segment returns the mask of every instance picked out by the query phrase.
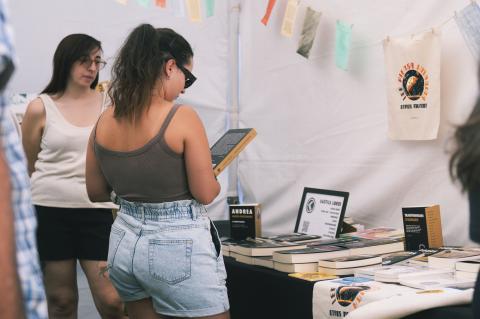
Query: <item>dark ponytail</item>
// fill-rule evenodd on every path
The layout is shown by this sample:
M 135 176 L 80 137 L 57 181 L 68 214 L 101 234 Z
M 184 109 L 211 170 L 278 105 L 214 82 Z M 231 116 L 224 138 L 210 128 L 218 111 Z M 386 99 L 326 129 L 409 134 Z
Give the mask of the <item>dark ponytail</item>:
M 161 81 L 164 75 L 163 70 L 165 63 L 171 59 L 175 59 L 177 64 L 182 66 L 188 63 L 193 56 L 193 52 L 187 41 L 173 30 L 164 28 L 160 29 L 156 29 L 149 24 L 142 24 L 135 28 L 130 34 L 123 45 L 112 68 L 112 81 L 109 90 L 109 94 L 115 106 L 114 114 L 115 118 L 126 118 L 131 120 L 140 115 L 150 106 L 151 102 L 152 91 L 158 80 Z

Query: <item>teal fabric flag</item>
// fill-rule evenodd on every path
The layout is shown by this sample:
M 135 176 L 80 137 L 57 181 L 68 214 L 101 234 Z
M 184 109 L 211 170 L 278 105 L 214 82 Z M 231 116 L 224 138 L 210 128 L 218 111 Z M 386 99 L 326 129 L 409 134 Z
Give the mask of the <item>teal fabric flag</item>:
M 205 0 L 206 14 L 207 17 L 210 17 L 214 15 L 215 0 Z
M 351 26 L 337 20 L 336 25 L 336 35 L 335 56 L 335 60 L 337 67 L 342 68 L 340 69 L 346 70 L 348 65 L 350 46 L 351 40 L 351 30 L 352 30 Z
M 148 7 L 150 3 L 150 0 L 137 0 L 137 3 L 142 6 L 144 7 Z

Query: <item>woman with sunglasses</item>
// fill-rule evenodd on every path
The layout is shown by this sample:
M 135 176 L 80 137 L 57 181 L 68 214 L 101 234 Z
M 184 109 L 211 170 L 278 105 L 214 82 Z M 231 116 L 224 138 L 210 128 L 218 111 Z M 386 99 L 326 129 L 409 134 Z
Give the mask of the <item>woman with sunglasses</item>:
M 55 51 L 53 61 L 53 73 L 50 82 L 37 99 L 29 104 L 22 123 L 23 144 L 27 156 L 29 173 L 31 177 L 32 197 L 37 213 L 38 224 L 37 235 L 39 254 L 42 266 L 47 297 L 49 318 L 77 318 L 78 294 L 76 269 L 78 260 L 87 278 L 96 307 L 102 318 L 123 318 L 123 307 L 122 302 L 108 278 L 98 274 L 106 265 L 110 229 L 113 222 L 111 208 L 115 206 L 111 203 L 92 203 L 88 198 L 85 181 L 85 165 L 86 151 L 89 135 L 97 120 L 108 104 L 106 95 L 95 91 L 99 76 L 99 70 L 105 66 L 102 56 L 101 42 L 85 34 L 70 34 L 61 41 Z
M 175 104 L 176 98 L 196 80 L 191 72 L 193 65 L 193 52 L 191 46 L 181 35 L 170 29 L 156 29 L 146 23 L 134 29 L 128 37 L 120 51 L 112 70 L 112 80 L 109 92 L 114 106 L 102 114 L 91 136 L 87 152 L 87 191 L 91 200 L 101 202 L 109 199 L 112 190 L 120 209 L 111 231 L 108 261 L 109 276 L 126 305 L 130 319 L 184 317 L 229 318 L 229 305 L 226 287 L 226 273 L 217 232 L 208 217 L 204 205 L 212 202 L 221 190 L 213 172 L 210 151 L 204 127 L 199 117 L 191 106 Z

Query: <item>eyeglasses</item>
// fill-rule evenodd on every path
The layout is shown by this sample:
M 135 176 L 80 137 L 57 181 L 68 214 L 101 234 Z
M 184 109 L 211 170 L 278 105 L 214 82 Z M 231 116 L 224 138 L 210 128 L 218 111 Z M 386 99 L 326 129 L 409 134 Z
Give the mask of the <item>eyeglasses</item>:
M 81 65 L 87 68 L 87 69 L 90 68 L 93 63 L 94 63 L 97 70 L 101 70 L 102 69 L 106 66 L 107 62 L 99 59 L 93 59 L 95 60 L 90 59 L 90 57 L 85 56 L 80 58 L 79 59 L 80 65 Z
M 185 89 L 191 86 L 196 80 L 197 79 L 189 70 L 178 64 L 177 65 L 180 70 L 181 70 L 185 77 L 185 83 L 184 87 Z

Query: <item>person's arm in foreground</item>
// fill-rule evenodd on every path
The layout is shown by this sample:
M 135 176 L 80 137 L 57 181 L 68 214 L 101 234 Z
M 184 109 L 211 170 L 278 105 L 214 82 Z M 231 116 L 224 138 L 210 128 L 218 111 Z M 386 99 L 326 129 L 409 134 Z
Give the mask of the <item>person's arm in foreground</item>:
M 0 279 L 0 291 L 2 292 L 0 300 L 0 315 L 2 319 L 20 319 L 25 318 L 23 306 L 23 300 L 20 287 L 17 269 L 16 256 L 15 231 L 14 226 L 14 215 L 11 204 L 11 189 L 9 172 L 7 164 L 4 157 L 3 151 L 0 147 Z

